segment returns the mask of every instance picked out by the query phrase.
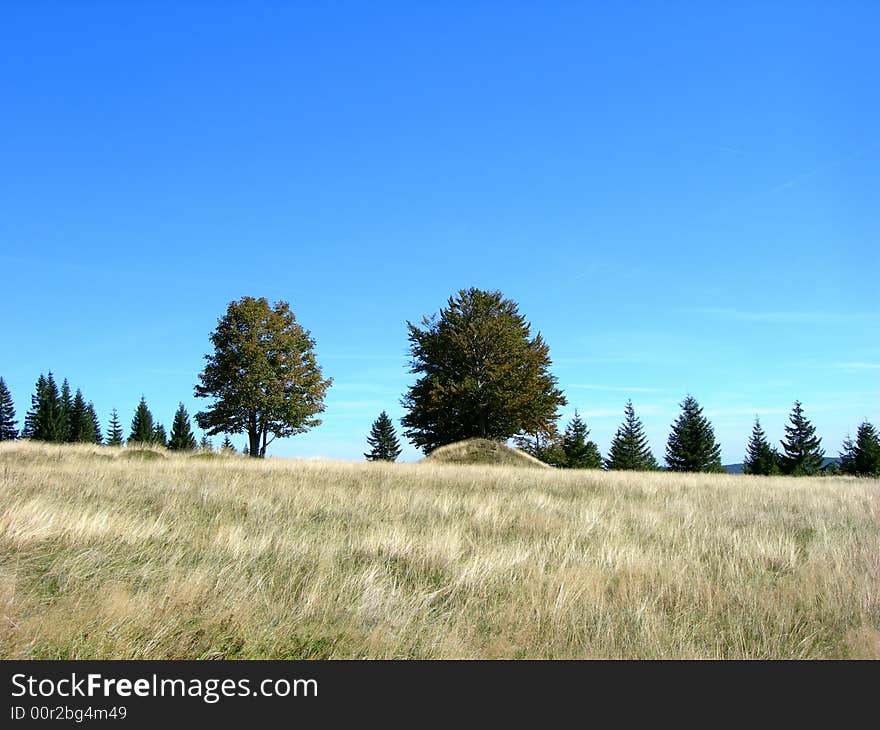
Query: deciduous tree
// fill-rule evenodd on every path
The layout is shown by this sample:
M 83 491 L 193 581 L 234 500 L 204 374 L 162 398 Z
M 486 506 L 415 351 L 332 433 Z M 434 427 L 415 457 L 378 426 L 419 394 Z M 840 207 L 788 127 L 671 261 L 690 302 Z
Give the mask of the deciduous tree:
M 275 439 L 301 433 L 322 423 L 316 415 L 323 412 L 325 394 L 332 381 L 323 378 L 314 353 L 315 342 L 308 331 L 298 324 L 287 302 L 281 300 L 271 307 L 265 298 L 245 297 L 230 304 L 211 336 L 214 351 L 206 356 L 207 363 L 195 388 L 195 396 L 215 399 L 210 407 L 196 415 L 197 423 L 210 434 L 247 432 L 249 440 L 248 455 L 264 458 L 267 446 Z
M 420 376 L 401 401 L 408 413 L 402 419 L 407 438 L 426 453 L 448 443 L 475 437 L 505 441 L 519 432 L 534 433 L 558 418 L 558 408 L 567 402 L 550 371 L 549 349 L 540 334 L 532 335 L 529 324 L 514 301 L 502 297 L 500 291 L 460 290 L 435 317 L 421 319 L 421 327 L 408 322 L 411 357 L 411 372 Z

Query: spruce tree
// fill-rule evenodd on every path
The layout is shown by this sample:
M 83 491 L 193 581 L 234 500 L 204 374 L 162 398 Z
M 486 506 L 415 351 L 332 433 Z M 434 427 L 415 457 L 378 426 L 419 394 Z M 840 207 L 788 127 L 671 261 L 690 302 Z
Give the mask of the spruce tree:
M 153 429 L 153 438 L 152 442 L 163 447 L 167 447 L 167 434 L 163 424 L 159 423 L 156 423 Z
M 212 439 L 208 438 L 207 434 L 203 434 L 199 443 L 199 449 L 205 451 L 209 452 L 213 452 L 213 446 Z
M 131 424 L 131 432 L 128 438 L 128 443 L 133 444 L 148 444 L 153 442 L 154 438 L 154 424 L 152 415 L 146 403 L 145 398 L 142 396 Z
M 77 390 L 69 412 L 68 418 L 67 441 L 77 443 L 94 443 L 93 423 L 90 415 L 87 410 L 87 406 L 80 389 Z
M 31 398 L 31 408 L 27 411 L 21 436 L 29 439 L 33 438 L 37 425 L 39 409 L 39 404 L 43 398 L 43 394 L 47 386 L 47 380 L 41 373 L 35 386 L 35 391 Z
M 228 435 L 224 435 L 224 440 L 221 446 L 221 451 L 230 454 L 235 454 L 236 450 L 230 439 Z
M 90 432 L 92 437 L 92 442 L 98 445 L 102 445 L 103 441 L 100 423 L 93 403 L 90 401 L 87 406 L 87 414 L 91 424 Z
M 71 426 L 73 405 L 70 386 L 66 377 L 63 381 L 60 392 L 61 415 L 60 422 L 60 427 L 62 431 L 62 436 L 61 441 L 71 442 Z
M 781 458 L 780 468 L 784 474 L 799 476 L 804 475 L 813 475 L 819 472 L 823 462 L 824 452 L 821 448 L 821 438 L 815 436 L 815 428 L 804 415 L 800 401 L 795 401 L 790 418 L 790 424 L 785 427 L 786 436 L 782 443 L 784 453 Z
M 36 391 L 32 398 L 32 409 L 27 413 L 26 424 L 27 437 L 36 440 L 52 442 L 63 442 L 66 437 L 66 420 L 62 411 L 62 401 L 53 375 L 50 371 L 47 378 L 40 376 L 36 386 Z
M 658 466 L 655 458 L 652 453 L 641 422 L 636 416 L 631 400 L 628 400 L 625 409 L 625 420 L 618 429 L 611 443 L 605 467 L 610 470 L 635 470 L 639 471 L 656 470 Z
M 855 476 L 866 477 L 880 477 L 880 436 L 875 426 L 865 420 L 858 428 L 855 444 L 849 437 L 844 441 L 843 450 L 840 454 L 841 462 L 840 469 L 842 473 Z
M 598 447 L 594 442 L 587 439 L 590 432 L 586 424 L 576 410 L 574 416 L 567 426 L 562 438 L 562 448 L 566 468 L 579 469 L 599 469 L 602 465 L 602 459 Z
M 374 422 L 367 440 L 371 450 L 363 455 L 370 461 L 396 461 L 402 450 L 392 422 L 384 409 Z
M 190 418 L 182 402 L 181 402 L 175 414 L 172 427 L 170 440 L 167 447 L 172 450 L 195 450 L 197 446 L 196 440 L 192 432 Z
M 115 408 L 112 411 L 107 434 L 107 446 L 122 446 L 124 443 L 124 433 Z
M 10 393 L 3 378 L 0 376 L 0 441 L 7 441 L 14 440 L 19 436 L 16 427 L 14 404 Z
M 747 452 L 743 465 L 745 474 L 770 476 L 779 474 L 779 454 L 769 443 L 762 428 L 758 417 L 756 416 L 751 437 L 747 448 Z
M 666 460 L 670 471 L 687 472 L 723 472 L 720 456 L 720 445 L 716 442 L 712 425 L 703 414 L 701 408 L 695 398 L 688 395 L 681 404 L 682 412 L 674 424 L 667 443 Z

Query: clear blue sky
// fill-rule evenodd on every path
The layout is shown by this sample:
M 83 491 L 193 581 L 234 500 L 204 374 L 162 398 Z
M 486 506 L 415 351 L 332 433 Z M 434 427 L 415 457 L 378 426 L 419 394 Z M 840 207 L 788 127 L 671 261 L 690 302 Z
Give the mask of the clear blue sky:
M 871 2 L 728 3 L 416 2 L 412 3 L 0 2 L 0 256 L 4 305 L 0 365 L 22 421 L 38 375 L 51 369 L 93 399 L 103 423 L 114 406 L 128 425 L 141 393 L 167 427 L 180 399 L 194 414 L 193 386 L 214 325 L 229 301 L 247 295 L 286 299 L 317 341 L 318 361 L 333 380 L 322 427 L 270 447 L 273 454 L 360 459 L 370 423 L 384 407 L 397 420 L 407 383 L 405 322 L 435 311 L 460 287 L 499 289 L 514 300 L 549 343 L 559 384 L 586 419 L 604 453 L 631 396 L 659 457 L 682 396 L 693 392 L 714 422 L 726 462 L 741 461 L 755 413 L 776 440 L 797 397 L 832 455 L 863 418 L 880 421 L 880 310 L 877 291 L 880 233 L 880 98 L 878 91 L 880 4 Z

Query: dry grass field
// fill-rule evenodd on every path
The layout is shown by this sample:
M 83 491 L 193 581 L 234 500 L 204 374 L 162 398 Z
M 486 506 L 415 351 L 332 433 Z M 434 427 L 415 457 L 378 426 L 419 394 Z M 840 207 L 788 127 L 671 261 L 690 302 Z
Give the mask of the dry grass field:
M 633 474 L 434 464 L 360 464 L 232 457 L 140 456 L 122 449 L 0 443 L 0 658 L 877 658 L 880 654 L 880 481 L 843 478 L 786 479 L 719 475 Z

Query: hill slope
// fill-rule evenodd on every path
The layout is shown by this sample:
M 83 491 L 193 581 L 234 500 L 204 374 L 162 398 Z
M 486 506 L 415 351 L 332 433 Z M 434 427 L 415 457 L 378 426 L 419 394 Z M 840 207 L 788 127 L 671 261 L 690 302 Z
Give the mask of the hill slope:
M 465 464 L 514 466 L 537 468 L 552 468 L 529 454 L 496 441 L 485 439 L 475 438 L 457 442 L 440 447 L 432 452 L 424 461 L 432 463 Z

